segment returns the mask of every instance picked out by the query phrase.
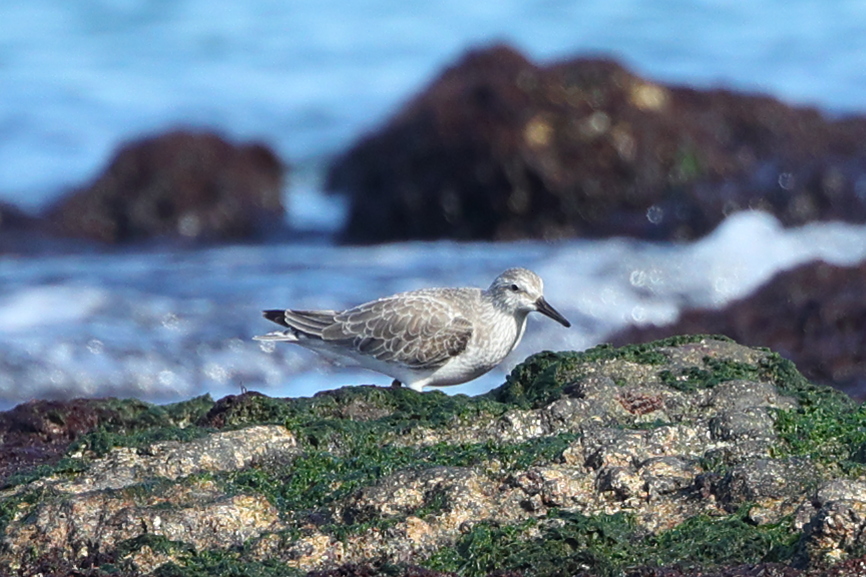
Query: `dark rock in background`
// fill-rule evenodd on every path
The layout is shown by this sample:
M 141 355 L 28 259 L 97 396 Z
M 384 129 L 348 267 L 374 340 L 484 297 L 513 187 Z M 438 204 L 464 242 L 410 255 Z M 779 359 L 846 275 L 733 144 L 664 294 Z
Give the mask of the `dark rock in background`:
M 753 208 L 768 210 L 790 225 L 829 218 L 866 223 L 866 119 L 829 121 L 814 109 L 791 107 L 769 97 L 661 85 L 639 77 L 612 60 L 582 58 L 540 67 L 506 45 L 471 51 L 412 100 L 381 129 L 362 138 L 330 167 L 327 188 L 348 194 L 351 207 L 344 240 L 363 243 L 415 239 L 500 239 L 627 235 L 651 239 L 692 239 L 707 233 L 732 211 Z
M 52 231 L 59 235 L 88 239 L 109 243 L 122 243 L 161 238 L 214 241 L 244 239 L 260 237 L 283 226 L 284 213 L 281 198 L 285 168 L 273 150 L 261 144 L 235 145 L 215 134 L 183 131 L 176 131 L 128 143 L 118 151 L 105 171 L 91 185 L 73 192 L 52 205 L 44 214 Z
M 646 342 L 676 334 L 699 333 L 723 334 L 749 346 L 767 346 L 794 362 L 807 378 L 844 390 L 856 398 L 866 397 L 866 263 L 851 267 L 840 267 L 816 261 L 779 274 L 748 297 L 731 303 L 722 310 L 689 310 L 684 312 L 678 321 L 670 325 L 629 328 L 609 338 L 615 344 Z

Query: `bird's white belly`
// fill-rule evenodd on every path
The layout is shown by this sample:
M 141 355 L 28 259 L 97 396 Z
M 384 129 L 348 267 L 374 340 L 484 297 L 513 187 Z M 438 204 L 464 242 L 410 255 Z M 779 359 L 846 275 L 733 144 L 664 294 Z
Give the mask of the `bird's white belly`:
M 466 350 L 430 375 L 427 385 L 432 386 L 445 386 L 459 384 L 472 380 L 489 371 L 496 366 L 514 349 L 522 335 L 522 326 L 506 325 L 502 333 L 484 341 L 473 338 Z

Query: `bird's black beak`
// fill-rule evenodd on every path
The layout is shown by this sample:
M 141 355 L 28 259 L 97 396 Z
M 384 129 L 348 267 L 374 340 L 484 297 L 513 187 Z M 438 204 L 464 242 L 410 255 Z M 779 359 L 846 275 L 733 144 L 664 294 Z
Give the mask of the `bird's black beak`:
M 536 303 L 537 311 L 560 323 L 567 328 L 571 326 L 570 322 L 550 305 L 542 296 L 537 299 Z

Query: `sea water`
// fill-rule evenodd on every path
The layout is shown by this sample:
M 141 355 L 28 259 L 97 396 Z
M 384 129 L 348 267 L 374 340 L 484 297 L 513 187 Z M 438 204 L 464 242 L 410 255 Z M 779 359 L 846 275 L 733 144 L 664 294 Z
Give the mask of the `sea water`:
M 817 3 L 801 0 L 750 2 L 589 0 L 584 2 L 512 0 L 504 1 L 406 3 L 388 0 L 320 2 L 173 0 L 6 0 L 0 4 L 0 199 L 34 212 L 64 193 L 95 178 L 119 144 L 178 126 L 216 130 L 235 140 L 257 139 L 271 146 L 294 168 L 285 194 L 289 225 L 308 234 L 296 242 L 189 249 L 123 248 L 77 254 L 0 257 L 0 406 L 35 398 L 115 395 L 165 403 L 208 392 L 215 396 L 251 389 L 271 395 L 304 395 L 347 384 L 389 384 L 389 377 L 330 365 L 311 352 L 286 344 L 262 344 L 250 338 L 274 328 L 259 315 L 266 308 L 341 308 L 395 292 L 431 286 L 485 286 L 507 266 L 526 266 L 541 273 L 549 301 L 574 323 L 571 330 L 533 314 L 523 343 L 497 370 L 448 392 L 479 393 L 501 384 L 509 368 L 538 350 L 585 349 L 625 325 L 670 322 L 686 307 L 718 307 L 746 295 L 777 272 L 815 258 L 851 265 L 866 258 L 866 227 L 831 223 L 783 230 L 773 218 L 760 213 L 736 213 L 702 241 L 679 244 L 620 239 L 506 243 L 403 243 L 369 247 L 338 247 L 328 238 L 341 227 L 346 203 L 323 193 L 320 181 L 329 161 L 364 132 L 375 128 L 466 49 L 506 40 L 540 63 L 591 53 L 616 57 L 642 75 L 659 81 L 767 92 L 791 103 L 817 105 L 829 115 L 863 112 L 862 90 L 866 82 L 866 6 L 856 2 Z
M 866 227 L 841 224 L 822 224 L 784 230 L 773 217 L 761 212 L 742 212 L 729 218 L 712 234 L 697 242 L 677 245 L 622 239 L 503 243 L 416 242 L 353 248 L 314 243 L 224 247 L 192 250 L 118 252 L 2 260 L 0 280 L 0 403 L 9 405 L 32 398 L 112 395 L 164 402 L 206 393 L 217 396 L 253 389 L 274 396 L 308 396 L 320 390 L 353 384 L 389 385 L 390 378 L 375 373 L 332 365 L 308 350 L 285 343 L 260 343 L 250 339 L 276 327 L 261 317 L 261 309 L 295 307 L 340 309 L 388 294 L 430 286 L 487 286 L 505 267 L 526 266 L 543 276 L 546 298 L 574 324 L 569 330 L 540 315 L 532 315 L 523 342 L 501 366 L 471 383 L 449 388 L 447 392 L 475 394 L 500 385 L 508 371 L 529 354 L 543 350 L 581 350 L 603 341 L 612 332 L 631 324 L 673 322 L 684 307 L 717 307 L 751 292 L 777 271 L 818 257 L 839 264 L 851 264 L 866 258 Z
M 260 139 L 274 147 L 288 161 L 296 165 L 325 160 L 380 123 L 467 49 L 499 41 L 509 42 L 540 63 L 592 53 L 614 57 L 650 79 L 703 87 L 719 85 L 745 91 L 764 91 L 791 103 L 816 105 L 832 114 L 864 112 L 863 88 L 866 83 L 866 4 L 857 1 L 761 0 L 753 2 L 657 0 L 649 3 L 632 0 L 501 0 L 410 2 L 387 0 L 321 2 L 309 0 L 5 0 L 0 3 L 0 198 L 35 210 L 68 189 L 94 178 L 120 143 L 180 125 L 215 129 L 234 139 Z

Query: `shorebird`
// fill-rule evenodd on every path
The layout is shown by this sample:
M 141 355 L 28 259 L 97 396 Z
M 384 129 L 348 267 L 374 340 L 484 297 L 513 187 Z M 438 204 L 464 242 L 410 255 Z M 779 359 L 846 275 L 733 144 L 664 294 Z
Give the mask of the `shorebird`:
M 426 386 L 445 386 L 461 384 L 476 378 L 498 365 L 519 343 L 525 330 L 528 313 L 538 311 L 568 328 L 571 324 L 544 299 L 542 278 L 526 268 L 511 268 L 499 275 L 486 290 L 475 288 L 431 288 L 401 293 L 375 300 L 343 311 L 323 310 L 264 310 L 263 317 L 287 328 L 253 338 L 262 341 L 284 341 L 298 344 L 338 363 L 360 366 L 393 377 L 393 386 L 405 385 L 419 392 Z

